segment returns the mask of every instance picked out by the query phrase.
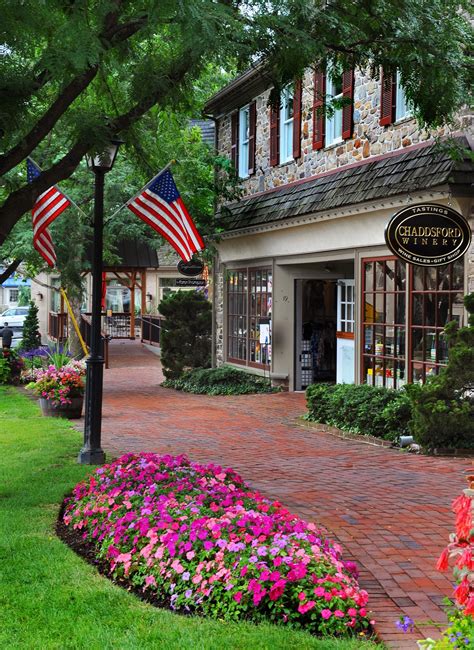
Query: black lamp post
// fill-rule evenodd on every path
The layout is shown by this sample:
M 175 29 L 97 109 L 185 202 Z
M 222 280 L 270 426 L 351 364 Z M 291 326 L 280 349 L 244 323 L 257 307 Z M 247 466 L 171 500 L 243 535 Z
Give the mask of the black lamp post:
M 93 283 L 92 288 L 92 307 L 90 355 L 86 362 L 85 422 L 84 431 L 84 445 L 79 454 L 78 463 L 91 465 L 102 464 L 105 460 L 105 454 L 101 447 L 101 429 L 104 361 L 101 343 L 101 310 L 102 288 L 103 223 L 104 203 L 104 175 L 112 169 L 121 141 L 114 138 L 107 148 L 99 155 L 87 157 L 88 168 L 95 173 L 93 261 L 92 268 Z

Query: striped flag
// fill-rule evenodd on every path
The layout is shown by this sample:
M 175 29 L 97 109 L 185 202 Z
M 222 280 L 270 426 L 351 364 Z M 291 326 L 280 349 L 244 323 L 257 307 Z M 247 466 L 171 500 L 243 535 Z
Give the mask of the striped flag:
M 184 261 L 190 261 L 194 253 L 204 249 L 204 244 L 182 200 L 170 171 L 166 170 L 151 181 L 138 196 L 134 197 L 127 203 L 127 207 L 168 241 Z
M 53 186 L 44 192 L 38 197 L 32 210 L 33 226 L 33 244 L 36 249 L 50 267 L 54 267 L 56 260 L 56 255 L 50 232 L 48 227 L 70 204 L 69 200 L 57 187 Z M 41 170 L 29 157 L 27 160 L 27 178 L 28 182 L 32 182 L 41 175 Z

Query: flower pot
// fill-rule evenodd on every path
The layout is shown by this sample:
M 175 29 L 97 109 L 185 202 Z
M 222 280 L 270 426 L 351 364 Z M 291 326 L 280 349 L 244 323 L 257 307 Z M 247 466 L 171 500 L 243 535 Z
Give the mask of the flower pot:
M 41 397 L 39 400 L 43 415 L 54 417 L 61 417 L 69 419 L 78 419 L 81 417 L 83 404 L 84 400 L 84 396 L 71 398 L 71 403 L 66 404 L 54 405 L 51 401 Z

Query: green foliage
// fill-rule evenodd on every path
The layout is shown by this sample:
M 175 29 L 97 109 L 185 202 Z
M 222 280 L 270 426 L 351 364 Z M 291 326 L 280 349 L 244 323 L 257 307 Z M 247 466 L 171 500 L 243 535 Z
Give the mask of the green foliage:
M 434 640 L 430 638 L 419 642 L 420 650 L 458 650 L 471 648 L 471 644 L 474 640 L 474 618 L 470 615 L 465 615 L 451 603 L 447 610 L 449 625 L 443 632 L 442 638 Z
M 194 291 L 174 292 L 160 302 L 160 312 L 166 319 L 162 324 L 160 343 L 161 347 L 161 357 L 164 375 L 168 379 L 178 379 L 185 369 L 203 368 L 210 366 L 211 356 L 211 330 L 212 324 L 211 305 L 202 294 Z
M 395 440 L 401 435 L 405 435 L 409 432 L 408 425 L 411 415 L 411 407 L 409 398 L 404 391 L 395 391 L 380 387 L 375 387 L 367 385 L 333 384 L 315 384 L 308 387 L 306 392 L 308 411 L 306 419 L 335 426 L 346 431 L 379 437 L 389 440 Z
M 464 297 L 464 304 L 469 313 L 468 326 L 459 329 L 454 322 L 448 324 L 445 329 L 449 345 L 449 359 L 447 367 L 441 371 L 439 375 L 429 379 L 424 386 L 412 385 L 407 387 L 408 393 L 413 404 L 413 420 L 411 425 L 416 441 L 431 451 L 436 448 L 474 448 L 474 293 Z
M 2 356 L 0 356 L 0 384 L 9 384 L 11 375 L 9 359 Z
M 22 340 L 21 346 L 22 350 L 27 351 L 38 348 L 41 344 L 41 336 L 39 331 L 38 308 L 36 304 L 31 300 L 27 316 L 26 316 L 23 327 Z
M 184 373 L 177 379 L 169 379 L 164 382 L 163 386 L 174 389 L 197 394 L 218 395 L 238 395 L 256 393 L 266 393 L 276 391 L 271 386 L 269 380 L 264 378 L 241 371 L 232 367 L 224 365 L 218 368 L 200 368 Z
M 69 348 L 69 344 L 67 340 L 64 344 L 57 342 L 50 349 L 48 353 L 49 364 L 54 366 L 58 371 L 60 369 L 71 361 L 71 356 Z
M 31 288 L 28 286 L 22 286 L 19 288 L 19 292 L 18 305 L 21 306 L 25 306 L 29 304 L 31 300 Z

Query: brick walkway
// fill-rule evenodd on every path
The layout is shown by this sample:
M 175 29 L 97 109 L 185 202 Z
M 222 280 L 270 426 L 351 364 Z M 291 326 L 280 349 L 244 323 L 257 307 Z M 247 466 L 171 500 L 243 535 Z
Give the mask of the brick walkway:
M 362 586 L 368 591 L 378 633 L 388 646 L 395 648 L 416 648 L 415 639 L 437 635 L 436 629 L 428 624 L 409 634 L 398 633 L 395 622 L 403 612 L 419 622 L 446 621 L 440 605 L 443 597 L 451 593 L 451 583 L 433 567 L 453 527 L 450 503 L 464 486 L 463 472 L 471 466 L 470 461 L 459 459 L 439 459 L 412 455 L 351 440 L 343 440 L 315 428 L 305 428 L 294 420 L 305 411 L 304 394 L 286 393 L 232 397 L 210 397 L 185 394 L 160 387 L 162 376 L 159 358 L 138 343 L 114 341 L 110 349 L 111 368 L 105 372 L 103 446 L 109 456 L 124 452 L 149 451 L 174 454 L 185 453 L 194 460 L 232 466 L 252 485 L 265 494 L 279 499 L 293 512 L 325 526 L 344 548 L 346 559 L 354 559 L 360 567 Z

